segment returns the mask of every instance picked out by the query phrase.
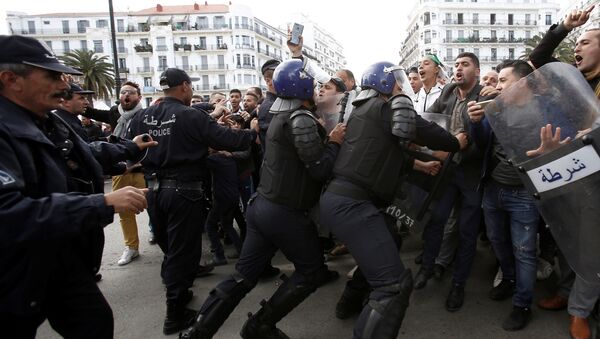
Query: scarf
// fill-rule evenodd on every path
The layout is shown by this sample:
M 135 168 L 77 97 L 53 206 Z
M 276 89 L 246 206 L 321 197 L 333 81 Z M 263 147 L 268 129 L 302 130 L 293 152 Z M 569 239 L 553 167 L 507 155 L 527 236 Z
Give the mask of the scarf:
M 118 105 L 118 110 L 120 114 L 117 124 L 114 130 L 113 135 L 123 138 L 127 135 L 127 128 L 129 123 L 136 113 L 142 109 L 141 101 L 137 104 L 132 110 L 126 111 L 122 108 L 122 105 Z

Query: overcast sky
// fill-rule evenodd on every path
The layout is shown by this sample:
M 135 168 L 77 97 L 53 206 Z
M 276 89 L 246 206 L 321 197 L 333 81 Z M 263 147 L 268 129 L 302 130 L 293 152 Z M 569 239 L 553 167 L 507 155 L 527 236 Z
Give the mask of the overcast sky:
M 406 34 L 399 29 L 406 27 L 409 11 L 417 0 L 372 0 L 364 1 L 302 0 L 292 1 L 270 0 L 235 0 L 231 2 L 247 5 L 252 8 L 254 16 L 274 26 L 287 22 L 292 13 L 305 13 L 313 20 L 328 31 L 342 44 L 349 68 L 358 75 L 369 65 L 375 62 L 384 60 L 397 63 L 399 59 L 398 52 L 401 44 Z M 0 2 L 0 34 L 6 34 L 7 27 L 5 11 L 19 11 L 31 14 L 66 12 L 83 12 L 108 11 L 108 1 L 96 0 L 60 0 L 56 1 L 40 0 L 28 0 L 10 1 L 6 0 Z M 194 0 L 131 0 L 125 1 L 113 0 L 114 11 L 134 11 L 154 6 L 158 3 L 165 5 L 180 5 L 193 4 Z M 224 0 L 214 1 L 209 0 L 209 4 L 229 3 Z M 199 4 L 203 4 L 204 0 L 196 0 Z M 559 0 L 562 4 L 570 0 Z

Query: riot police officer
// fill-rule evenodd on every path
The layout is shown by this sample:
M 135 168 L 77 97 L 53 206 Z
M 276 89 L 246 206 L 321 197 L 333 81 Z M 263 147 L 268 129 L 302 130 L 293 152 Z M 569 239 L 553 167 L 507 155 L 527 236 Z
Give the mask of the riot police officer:
M 260 275 L 276 250 L 280 249 L 295 266 L 295 271 L 290 278 L 282 276 L 284 281 L 270 299 L 261 303 L 262 307 L 256 314 L 250 316 L 242 328 L 241 337 L 246 338 L 288 338 L 285 334 L 275 327 L 276 323 L 316 290 L 321 277 L 326 271 L 316 232 L 307 213 L 318 201 L 323 183 L 329 178 L 345 129 L 340 123 L 327 137 L 325 131 L 311 112 L 314 108 L 314 78 L 306 72 L 306 62 L 294 59 L 282 63 L 275 69 L 273 81 L 278 96 L 271 109 L 273 117 L 266 135 L 267 146 L 257 194 L 249 205 L 247 215 L 247 236 L 234 274 L 216 286 L 200 309 L 195 324 L 183 334 L 182 338 L 211 338 L 246 294 L 255 286 Z
M 192 80 L 183 70 L 169 68 L 161 74 L 160 85 L 165 95 L 164 100 L 157 105 L 152 106 L 134 117 L 130 125 L 129 134 L 146 133 L 159 142 L 159 146 L 150 150 L 142 163 L 150 190 L 148 198 L 150 220 L 153 225 L 157 243 L 165 254 L 161 275 L 166 286 L 167 312 L 163 330 L 164 334 L 171 334 L 186 328 L 196 312 L 184 308 L 193 294 L 189 290 L 195 277 L 201 254 L 201 235 L 206 215 L 203 180 L 206 176 L 207 169 L 205 164 L 209 147 L 220 150 L 234 151 L 247 149 L 257 137 L 257 130 L 235 130 L 222 127 L 207 115 L 189 106 L 193 95 Z
M 381 208 L 389 205 L 399 189 L 402 173 L 413 167 L 413 160 L 407 156 L 406 148 L 411 141 L 435 149 L 454 151 L 459 150 L 459 140 L 435 124 L 426 122 L 415 113 L 411 100 L 403 93 L 411 93 L 403 69 L 386 62 L 379 62 L 369 67 L 362 77 L 362 90 L 353 103 L 355 107 L 348 123 L 348 130 L 334 168 L 334 177 L 321 199 L 320 206 L 320 221 L 331 229 L 341 242 L 346 244 L 372 289 L 368 303 L 364 306 L 354 330 L 354 338 L 396 338 L 412 291 L 412 278 L 410 270 L 405 270 L 398 253 L 398 248 L 386 223 Z M 462 143 L 467 143 L 461 135 Z

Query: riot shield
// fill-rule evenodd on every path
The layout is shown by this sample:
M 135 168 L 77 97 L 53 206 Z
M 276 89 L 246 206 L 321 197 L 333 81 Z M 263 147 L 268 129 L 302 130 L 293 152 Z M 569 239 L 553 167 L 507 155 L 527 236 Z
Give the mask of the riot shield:
M 438 197 L 439 193 L 443 188 L 451 162 L 452 155 L 451 153 L 444 162 L 442 169 L 435 178 L 418 171 L 411 170 L 402 184 L 401 189 L 401 195 L 395 198 L 393 202 L 384 212 L 396 218 L 400 227 L 399 231 L 401 234 L 406 231 L 413 234 L 422 232 L 429 219 L 433 201 Z M 424 119 L 435 123 L 448 130 L 450 123 L 450 116 L 442 114 L 428 112 L 420 114 Z M 440 160 L 424 152 L 415 152 L 410 154 L 417 159 L 423 161 L 438 161 Z
M 556 62 L 545 65 L 509 88 L 484 109 L 493 130 L 528 190 L 534 197 L 540 213 L 549 227 L 558 245 L 569 264 L 580 277 L 590 282 L 600 283 L 600 223 L 600 155 L 600 129 L 593 130 L 588 134 L 554 150 L 533 158 L 527 157 L 526 152 L 540 147 L 540 128 L 548 124 L 562 129 L 561 137 L 575 137 L 578 131 L 591 128 L 600 114 L 599 101 L 579 71 L 570 65 Z
M 316 96 L 316 102 L 317 106 L 316 113 L 323 123 L 323 125 L 327 131 L 327 133 L 330 133 L 332 129 L 336 126 L 340 119 L 340 113 L 343 117 L 343 109 L 341 103 L 344 96 L 343 92 L 338 94 L 325 96 Z

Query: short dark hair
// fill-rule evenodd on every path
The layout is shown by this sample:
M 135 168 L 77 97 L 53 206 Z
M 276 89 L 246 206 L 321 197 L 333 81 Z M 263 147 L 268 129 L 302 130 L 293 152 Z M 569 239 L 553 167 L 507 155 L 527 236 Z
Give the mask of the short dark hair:
M 419 73 L 418 70 L 418 68 L 416 67 L 412 67 L 408 70 L 407 74 L 414 73 Z
M 261 97 L 263 96 L 262 89 L 260 87 L 252 86 L 254 87 L 249 87 L 248 90 L 254 89 L 253 90 L 258 93 L 257 97 Z
M 475 64 L 477 68 L 480 68 L 480 64 L 479 59 L 474 53 L 468 52 L 463 52 L 459 54 L 458 55 L 455 59 L 455 60 L 466 57 L 471 59 L 471 61 Z
M 238 89 L 231 89 L 229 93 L 230 95 L 234 93 L 238 93 L 240 96 L 241 98 L 242 94 L 241 91 Z
M 136 89 L 137 93 L 139 96 L 141 95 L 140 86 L 136 83 L 132 81 L 125 81 L 127 82 L 123 83 L 121 87 L 128 86 L 134 87 Z
M 526 61 L 520 60 L 504 60 L 496 67 L 496 71 L 499 72 L 504 68 L 513 68 L 512 72 L 519 76 L 521 78 L 525 77 L 534 71 L 532 67 Z
M 245 122 L 244 118 L 240 115 L 236 114 L 232 114 L 231 116 L 230 114 L 230 119 L 234 122 L 238 124 L 243 127 L 245 123 Z
M 246 93 L 245 96 L 250 96 L 254 97 L 257 102 L 258 102 L 259 98 L 258 96 L 253 93 Z
M 35 67 L 30 65 L 13 63 L 0 63 L 0 72 L 5 71 L 9 71 L 19 76 L 24 77 L 28 76 L 33 71 Z M 0 90 L 2 90 L 3 89 L 3 85 L 0 81 Z

